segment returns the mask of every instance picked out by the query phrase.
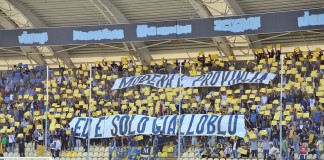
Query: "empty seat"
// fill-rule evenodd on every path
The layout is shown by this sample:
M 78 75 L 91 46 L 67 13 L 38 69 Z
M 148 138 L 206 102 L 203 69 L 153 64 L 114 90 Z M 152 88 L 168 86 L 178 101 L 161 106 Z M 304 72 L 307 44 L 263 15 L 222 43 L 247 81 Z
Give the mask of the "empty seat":
M 99 157 L 99 153 L 101 152 L 94 152 L 93 155 L 93 157 Z
M 192 152 L 190 152 L 188 156 L 189 157 L 195 157 L 195 154 Z
M 13 154 L 13 157 L 20 157 L 20 154 L 16 152 Z
M 9 152 L 7 156 L 9 157 L 13 157 L 13 153 L 11 152 Z
M 89 151 L 94 151 L 94 147 L 90 146 Z
M 60 153 L 61 158 L 62 157 L 66 157 L 67 156 L 67 152 L 63 151 Z M 69 151 L 69 153 L 70 153 L 70 152 Z
M 77 155 L 77 157 L 82 157 L 83 156 L 82 152 L 78 152 Z

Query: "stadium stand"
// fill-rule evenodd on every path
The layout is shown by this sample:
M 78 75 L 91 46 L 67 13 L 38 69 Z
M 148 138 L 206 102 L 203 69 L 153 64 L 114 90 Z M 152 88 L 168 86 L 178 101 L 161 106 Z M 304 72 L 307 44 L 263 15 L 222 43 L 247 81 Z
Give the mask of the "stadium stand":
M 208 136 L 181 137 L 181 157 L 186 160 L 201 159 L 205 160 L 220 159 L 262 159 L 265 155 L 277 159 L 279 155 L 279 145 L 283 145 L 283 157 L 292 157 L 298 159 L 304 148 L 308 149 L 307 159 L 324 159 L 323 146 L 323 126 L 324 80 L 323 76 L 324 64 L 323 51 L 318 48 L 316 52 L 304 52 L 296 50 L 291 53 L 284 54 L 277 50 L 256 50 L 255 61 L 236 61 L 231 57 L 221 58 L 216 55 L 205 55 L 203 51 L 191 61 L 184 61 L 182 70 L 185 75 L 196 76 L 212 71 L 236 70 L 270 72 L 278 75 L 269 85 L 263 84 L 240 84 L 224 87 L 183 88 L 182 93 L 182 114 L 215 114 L 230 115 L 243 114 L 245 118 L 245 124 L 247 131 L 245 138 L 234 137 Z M 76 137 L 68 124 L 75 117 L 88 117 L 89 85 L 89 73 L 90 65 L 81 65 L 76 69 L 61 67 L 57 69 L 50 69 L 49 97 L 49 106 L 46 108 L 46 66 L 38 66 L 32 69 L 27 65 L 21 64 L 14 65 L 10 71 L 2 71 L 2 77 L 0 83 L 1 100 L 0 129 L 1 144 L 0 151 L 6 157 L 17 157 L 24 152 L 27 158 L 44 153 L 44 139 L 48 139 L 47 149 L 53 148 L 53 141 L 60 141 L 61 151 L 56 159 L 65 160 L 83 160 L 87 155 L 87 140 Z M 129 88 L 117 90 L 110 90 L 116 78 L 154 73 L 169 74 L 179 73 L 179 61 L 162 59 L 158 62 L 153 62 L 148 66 L 135 65 L 130 57 L 122 57 L 120 62 L 108 61 L 96 61 L 93 69 L 91 117 L 96 117 L 120 114 L 138 114 L 156 117 L 178 114 L 179 99 L 178 95 L 179 89 L 163 89 L 140 85 Z M 91 159 L 125 158 L 131 154 L 127 151 L 130 145 L 138 149 L 148 146 L 152 147 L 151 157 L 171 159 L 176 156 L 178 140 L 176 136 L 159 135 L 159 136 L 139 135 L 97 139 L 91 139 L 89 152 Z M 279 137 L 280 65 L 279 61 L 281 53 L 285 55 L 283 85 L 283 128 L 282 132 L 284 141 L 280 144 Z M 49 128 L 45 128 L 44 113 L 49 111 Z M 45 137 L 44 129 L 48 129 L 48 137 Z M 48 151 L 46 156 L 50 156 L 52 152 Z M 135 158 L 139 153 L 135 153 Z

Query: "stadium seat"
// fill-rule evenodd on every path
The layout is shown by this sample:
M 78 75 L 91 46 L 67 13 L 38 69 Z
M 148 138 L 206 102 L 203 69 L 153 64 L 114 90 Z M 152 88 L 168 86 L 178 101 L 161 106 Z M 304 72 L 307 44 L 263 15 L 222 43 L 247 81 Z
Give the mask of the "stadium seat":
M 195 154 L 192 152 L 190 152 L 188 156 L 189 157 L 195 157 Z
M 99 152 L 94 152 L 92 156 L 95 157 L 99 157 Z
M 73 153 L 72 151 L 70 157 L 73 158 L 78 156 L 78 152 L 73 151 Z
M 66 157 L 67 156 L 67 152 L 63 151 L 61 151 L 60 154 L 61 157 Z
M 189 153 L 188 152 L 184 152 L 186 153 L 183 153 L 182 157 L 189 157 Z
M 67 152 L 66 157 L 72 157 L 73 152 Z
M 13 157 L 20 157 L 20 154 L 16 152 L 13 154 Z
M 9 157 L 13 157 L 13 154 L 14 153 L 10 152 L 6 155 Z
M 162 157 L 164 158 L 168 157 L 168 153 L 167 152 L 163 152 L 161 156 Z
M 162 150 L 162 152 L 167 152 L 168 148 L 168 146 L 164 146 Z
M 170 147 L 172 146 L 168 147 L 167 152 L 171 153 L 174 152 L 174 147 Z
M 103 157 L 109 157 L 109 153 L 108 152 L 104 152 Z
M 75 157 L 80 157 L 80 159 L 83 155 L 83 153 L 81 152 L 77 152 L 77 156 Z
M 261 153 L 258 153 L 258 158 L 263 158 L 263 152 L 259 152 Z

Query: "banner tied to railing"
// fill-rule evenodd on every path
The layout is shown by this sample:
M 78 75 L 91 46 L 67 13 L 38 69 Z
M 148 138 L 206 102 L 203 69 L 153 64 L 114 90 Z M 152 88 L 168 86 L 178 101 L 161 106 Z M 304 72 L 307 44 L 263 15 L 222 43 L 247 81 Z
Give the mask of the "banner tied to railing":
M 159 88 L 176 88 L 180 87 L 180 78 L 181 80 L 182 87 L 218 87 L 234 85 L 240 83 L 258 83 L 269 84 L 270 81 L 274 79 L 276 75 L 272 73 L 258 72 L 233 71 L 214 71 L 202 75 L 193 77 L 188 76 L 184 76 L 183 75 L 181 79 L 179 74 L 150 74 L 138 76 L 122 78 L 119 78 L 116 80 L 112 89 L 119 89 L 136 86 L 137 85 L 148 85 Z
M 214 135 L 219 136 L 227 136 L 225 137 L 233 136 L 244 137 L 246 133 L 245 126 L 245 120 L 243 115 L 222 115 L 224 116 L 213 114 L 185 114 L 180 116 L 174 115 L 165 116 L 157 118 L 158 117 L 152 117 L 141 115 L 120 115 L 106 116 L 97 118 L 79 117 L 74 118 L 69 124 L 73 129 L 75 136 L 84 138 L 88 137 L 88 130 L 90 125 L 90 138 L 106 138 L 125 135 L 127 136 L 132 135 L 157 135 L 161 134 L 168 135 L 176 135 L 178 132 L 178 116 L 180 119 L 181 129 L 179 134 L 186 136 L 210 136 Z

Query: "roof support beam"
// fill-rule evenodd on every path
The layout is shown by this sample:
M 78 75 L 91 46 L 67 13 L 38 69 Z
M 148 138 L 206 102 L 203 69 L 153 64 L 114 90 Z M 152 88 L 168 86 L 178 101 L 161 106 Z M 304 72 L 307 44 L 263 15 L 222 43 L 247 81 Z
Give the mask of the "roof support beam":
M 190 3 L 197 12 L 200 17 L 203 18 L 210 18 L 212 16 L 210 12 L 206 6 L 204 6 L 201 0 L 189 0 Z M 211 39 L 213 40 L 213 41 L 219 48 L 219 49 L 224 55 L 229 56 L 234 56 L 234 54 L 231 47 L 227 44 L 220 44 L 229 41 L 224 37 L 215 37 Z M 222 56 L 221 54 L 220 56 Z
M 243 10 L 238 3 L 237 0 L 225 0 L 226 3 L 229 7 L 234 15 L 244 15 L 244 11 Z M 263 46 L 261 42 L 251 43 L 252 42 L 257 41 L 260 39 L 257 36 L 253 35 L 245 35 L 246 41 L 249 43 L 250 47 L 250 48 L 255 49 L 259 49 L 263 48 Z
M 22 50 L 22 54 L 24 54 L 29 60 L 29 58 L 35 61 L 37 64 L 42 65 L 46 65 L 46 61 L 44 59 L 40 54 L 36 54 L 30 55 L 27 53 L 33 53 L 38 52 L 38 49 L 35 47 L 23 46 L 19 48 Z M 2 26 L 7 29 L 11 29 L 18 28 L 17 24 L 16 24 L 5 16 L 3 13 L 0 13 L 0 22 L 1 26 Z
M 104 16 L 108 18 L 111 23 L 129 23 L 129 22 L 125 16 L 121 12 L 111 1 L 112 0 L 90 0 L 97 8 L 101 8 L 100 6 L 98 7 L 98 5 L 101 5 L 107 11 L 101 11 L 99 12 L 104 13 Z M 131 45 L 133 49 L 129 53 L 133 55 L 137 58 L 139 59 L 142 64 L 150 64 L 151 60 L 153 60 L 153 59 L 148 49 L 146 48 L 144 43 L 140 42 L 130 42 Z M 123 44 L 126 45 L 127 47 L 127 44 Z
M 10 3 L 13 6 L 28 20 L 29 20 L 33 27 L 46 27 L 46 25 L 28 8 L 22 4 L 17 0 L 7 0 L 9 4 Z M 53 46 L 48 48 L 55 54 L 53 55 L 65 62 L 65 66 L 66 64 L 69 68 L 73 68 L 75 67 L 70 58 L 68 52 L 61 52 L 56 54 L 55 52 L 60 50 L 64 50 L 64 48 L 59 46 Z

